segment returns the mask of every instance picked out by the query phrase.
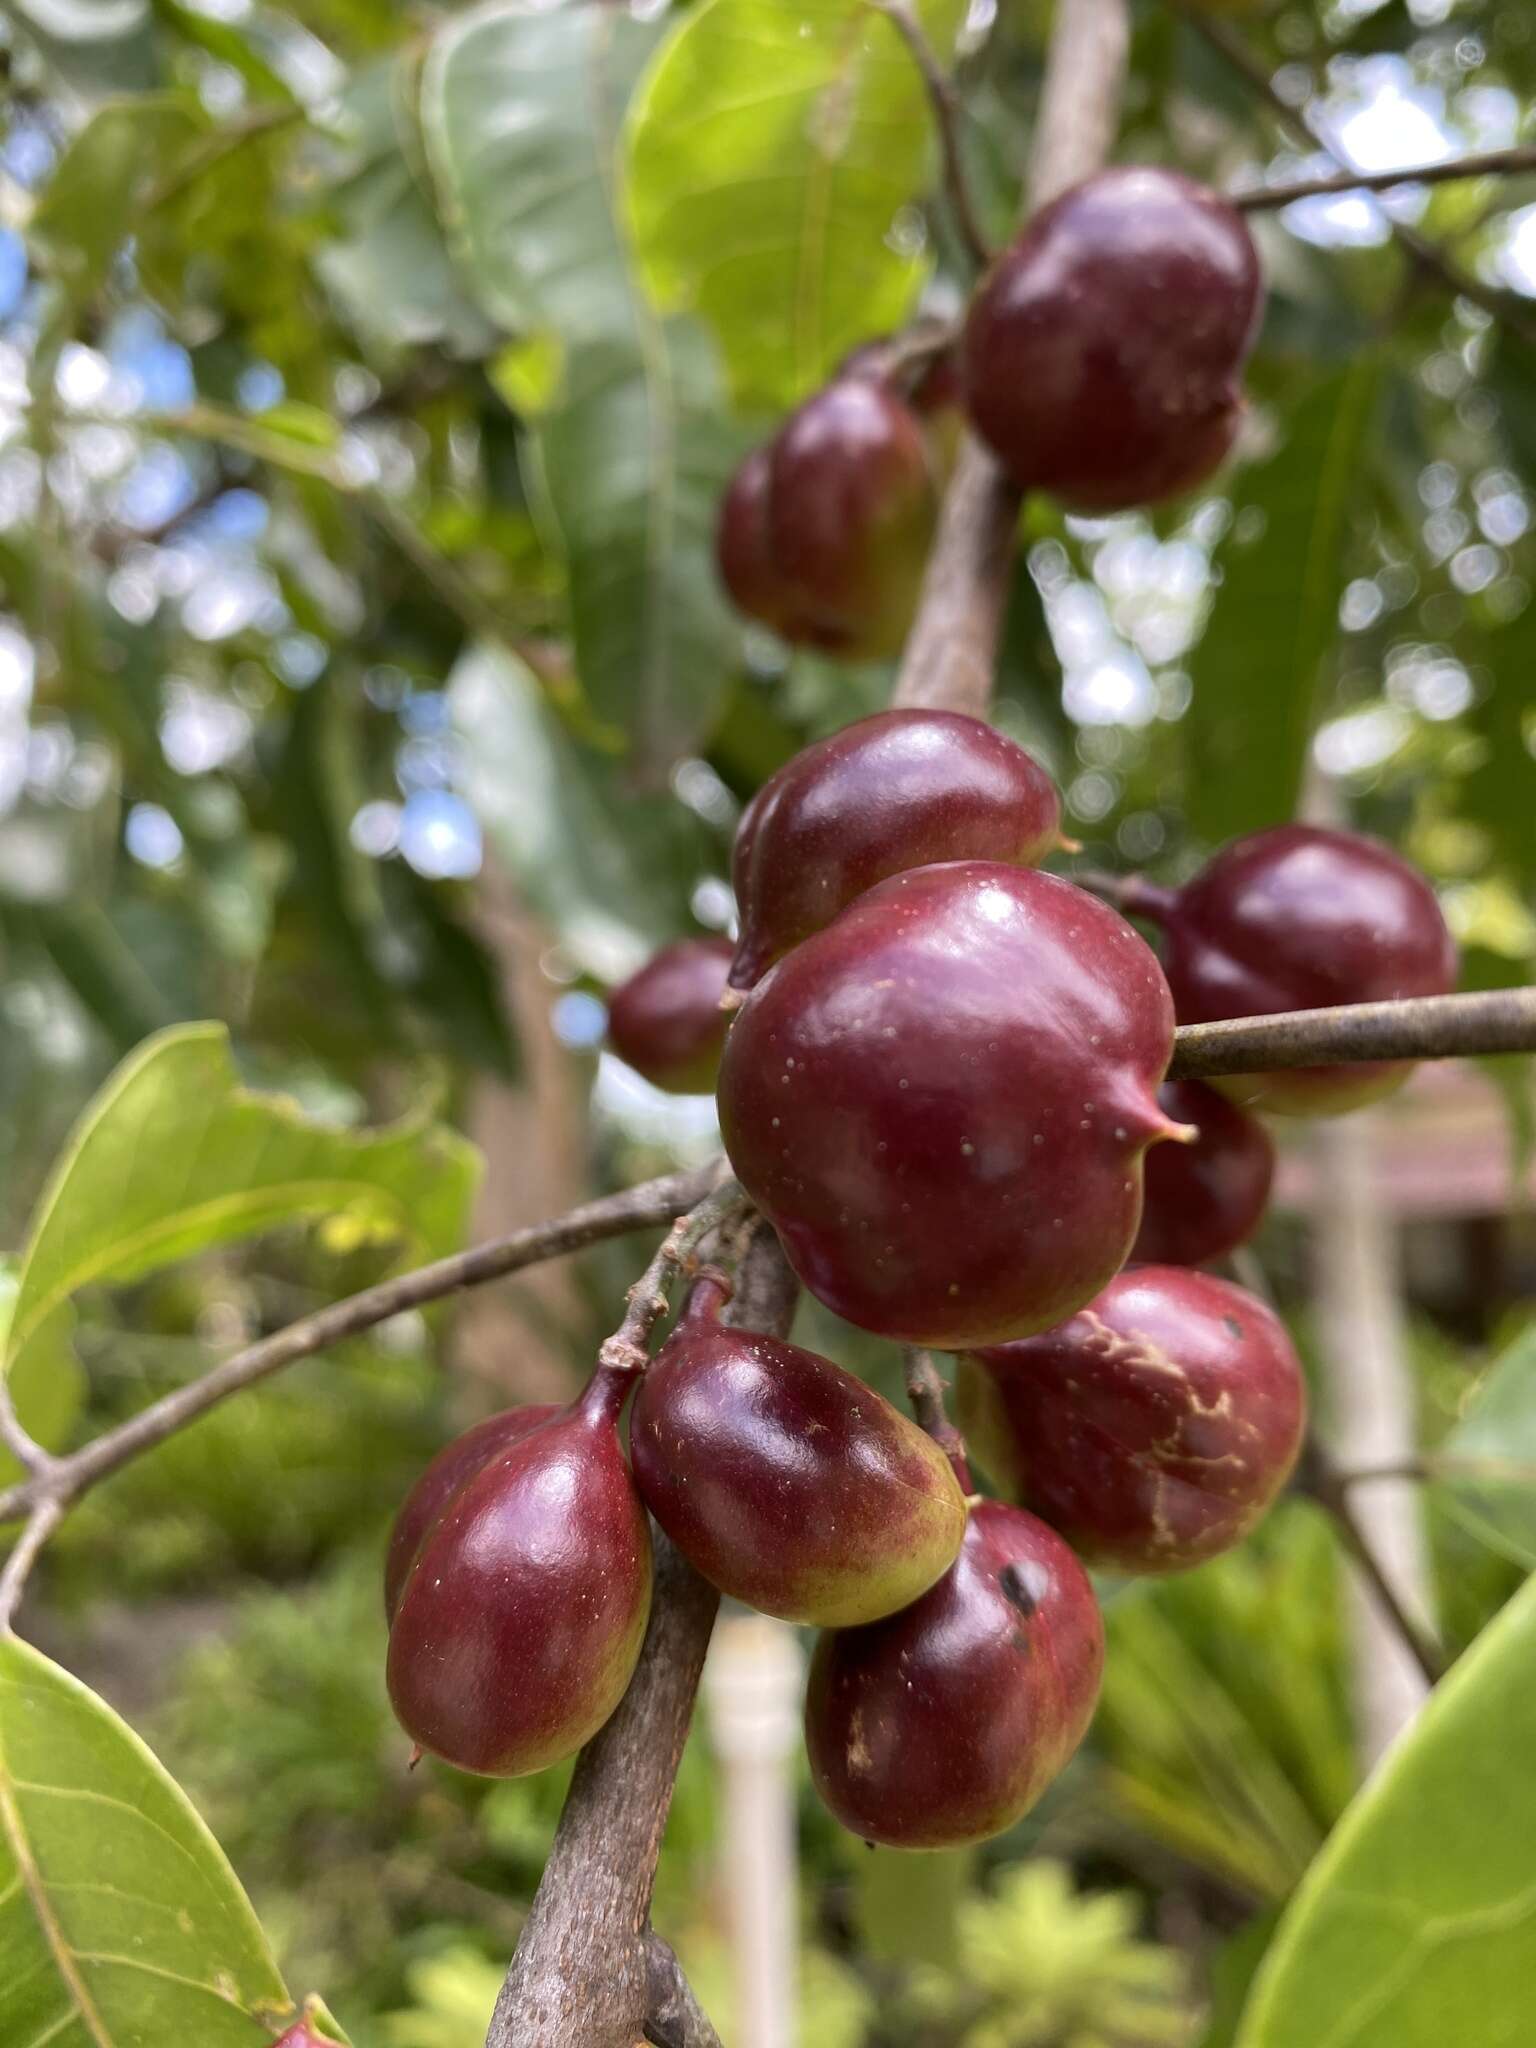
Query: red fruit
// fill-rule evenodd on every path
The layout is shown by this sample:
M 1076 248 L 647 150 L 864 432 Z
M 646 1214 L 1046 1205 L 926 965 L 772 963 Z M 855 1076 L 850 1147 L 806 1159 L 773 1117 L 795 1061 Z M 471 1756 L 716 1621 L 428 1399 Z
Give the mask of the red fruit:
M 1143 886 L 1131 906 L 1164 926 L 1164 962 L 1180 1021 L 1185 1023 L 1448 992 L 1456 981 L 1458 955 L 1428 881 L 1386 845 L 1355 833 L 1289 824 L 1253 834 L 1228 844 L 1182 891 L 1166 893 Z M 1377 1063 L 1295 1069 L 1219 1080 L 1218 1087 L 1235 1100 L 1278 1114 L 1338 1114 L 1388 1095 L 1409 1075 L 1409 1063 Z
M 400 1592 L 423 1537 L 463 1486 L 500 1452 L 561 1411 L 559 1404 L 535 1404 L 504 1411 L 477 1424 L 449 1443 L 427 1466 L 398 1512 L 386 1558 L 384 1584 L 386 1619 L 393 1619 Z
M 1275 1165 L 1274 1145 L 1262 1124 L 1212 1089 L 1192 1080 L 1166 1083 L 1159 1091 L 1159 1103 L 1171 1118 L 1198 1130 L 1193 1144 L 1157 1147 L 1148 1155 L 1144 1172 L 1145 1196 L 1141 1227 L 1131 1254 L 1132 1261 L 1193 1266 L 1221 1259 L 1248 1241 L 1258 1228 L 1268 1201 Z
M 645 1374 L 631 1421 L 631 1450 L 638 1489 L 653 1515 L 697 1570 L 723 1591 L 764 1611 L 798 1623 L 841 1627 L 887 1615 L 915 1600 L 953 1564 L 966 1525 L 965 1499 L 944 1455 L 930 1438 L 872 1389 L 814 1353 L 766 1336 L 722 1326 L 718 1319 L 731 1287 L 721 1274 L 701 1273 L 682 1319 Z
M 579 1399 L 497 1455 L 457 1492 L 422 1542 L 399 1596 L 390 1637 L 387 1671 L 390 1698 L 403 1727 L 421 1747 L 466 1770 L 506 1777 L 534 1772 L 574 1752 L 606 1722 L 628 1685 L 644 1636 L 651 1594 L 651 1550 L 647 1521 L 624 1459 L 616 1425 L 633 1376 L 600 1367 Z
M 807 1749 L 816 1790 L 843 1825 L 869 1842 L 910 1849 L 956 1848 L 1009 1828 L 1031 1807 L 1072 1756 L 1093 1716 L 1103 1665 L 1103 1625 L 1088 1576 L 1063 1540 L 1033 1516 L 999 1502 L 983 1500 L 972 1509 L 960 1557 L 944 1578 L 910 1608 L 866 1627 L 823 1633 L 814 1654 L 804 1715 Z
M 737 606 L 787 637 L 858 659 L 896 652 L 911 620 L 936 511 L 933 473 L 920 420 L 902 400 L 878 382 L 855 374 L 835 380 L 794 412 L 767 449 L 755 451 L 739 469 L 722 504 L 716 551 L 722 577 Z
M 904 869 L 968 857 L 1032 865 L 1060 844 L 1060 803 L 1052 781 L 1024 750 L 981 720 L 955 713 L 896 709 L 865 718 L 804 749 L 763 785 L 742 818 L 734 849 L 733 874 L 743 931 L 728 980 L 733 988 L 749 988 L 776 958 L 818 929 L 872 885 Z
M 615 1053 L 655 1086 L 679 1093 L 708 1092 L 714 1084 L 730 1018 L 719 1008 L 734 948 L 725 938 L 691 937 L 668 944 L 609 996 L 608 1037 Z
M 1242 216 L 1213 192 L 1176 173 L 1146 165 L 1103 170 L 1043 209 L 994 263 L 972 302 L 961 343 L 962 378 L 971 421 L 1021 487 L 1050 490 L 1078 509 L 1103 512 L 1155 501 L 1190 489 L 1210 476 L 1226 456 L 1241 416 L 1240 376 L 1258 324 L 1262 290 L 1256 250 Z
M 746 997 L 729 1038 L 717 1097 L 727 1152 L 744 1188 L 774 1223 L 798 1275 L 832 1310 L 860 1327 L 903 1341 L 951 1350 L 1047 1328 L 1094 1295 L 1125 1261 L 1140 1219 L 1142 1153 L 1155 1139 L 1185 1135 L 1158 1107 L 1154 1093 L 1172 1051 L 1172 1004 L 1153 954 L 1114 911 L 1058 878 L 989 862 L 958 862 L 911 870 L 876 886 L 782 960 Z
M 1224 1279 L 1183 1268 L 1147 1265 L 1122 1273 L 1087 1308 L 1050 1332 L 965 1358 L 958 1377 L 958 1411 L 975 1454 L 1007 1492 L 1050 1523 L 1088 1560 L 1126 1573 L 1167 1573 L 1202 1562 L 1242 1540 L 1274 1501 L 1296 1460 L 1305 1423 L 1306 1399 L 1300 1366 L 1284 1327 L 1264 1304 Z
M 272 2044 L 272 2048 L 335 2048 L 335 2044 L 331 2037 L 323 2036 L 313 2029 L 307 2021 L 301 2021 L 286 2031 Z

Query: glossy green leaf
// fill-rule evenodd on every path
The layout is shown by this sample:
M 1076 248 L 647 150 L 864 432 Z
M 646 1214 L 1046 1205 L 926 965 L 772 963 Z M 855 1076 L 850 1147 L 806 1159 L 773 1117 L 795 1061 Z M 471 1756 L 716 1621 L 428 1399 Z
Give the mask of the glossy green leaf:
M 655 946 L 690 928 L 689 894 L 709 862 L 708 840 L 700 827 L 673 798 L 639 796 L 625 786 L 622 764 L 578 745 L 551 710 L 534 677 L 502 649 L 477 648 L 461 659 L 449 681 L 455 724 L 465 740 L 466 788 L 503 863 L 577 964 L 600 980 L 615 981 L 631 972 Z
M 1530 1846 L 1536 1838 L 1536 1776 L 1524 1766 L 1536 1745 L 1536 1583 L 1533 1578 L 1465 1654 L 1353 1803 L 1303 1882 L 1264 1961 L 1238 2036 L 1238 2048 L 1445 2048 L 1452 2042 L 1484 2048 L 1525 2048 L 1536 2003 L 1536 1891 Z
M 1470 1409 L 1437 1450 L 1440 1496 L 1469 1528 L 1529 1570 L 1536 1570 L 1536 1327 L 1525 1331 L 1490 1368 Z
M 264 2048 L 293 2010 L 251 1906 L 222 1853 L 183 1793 L 132 1731 L 95 1695 L 28 1645 L 9 1636 L 0 1640 L 0 2038 L 11 2048 L 144 2048 L 151 2042 L 197 2043 L 197 2048 Z
M 849 348 L 904 321 L 931 267 L 917 205 L 933 177 L 933 139 L 921 77 L 892 24 L 859 0 L 819 0 L 790 8 L 775 0 L 706 0 L 681 18 L 642 87 L 631 117 L 627 181 L 634 236 L 647 284 L 663 309 L 698 312 L 721 342 L 735 396 L 744 406 L 783 407 L 819 383 Z M 919 0 L 915 10 L 941 58 L 949 55 L 967 10 L 960 0 Z
M 729 682 L 740 636 L 717 585 L 711 552 L 715 506 L 739 447 L 721 412 L 715 366 L 702 335 L 660 323 L 635 289 L 613 205 L 620 123 L 636 76 L 654 44 L 656 29 L 615 9 L 587 6 L 540 14 L 498 4 L 454 21 L 436 37 L 422 74 L 422 124 L 443 207 L 465 274 L 491 316 L 505 329 L 540 334 L 547 404 L 539 411 L 534 454 L 546 524 L 568 565 L 576 662 L 582 687 L 599 719 L 631 739 L 639 773 L 654 778 L 709 731 Z M 552 375 L 551 339 L 558 351 L 560 375 Z
M 37 1207 L 21 1265 L 0 1368 L 14 1374 L 24 1419 L 39 1370 L 34 1351 L 47 1344 L 56 1317 L 78 1288 L 94 1283 L 130 1281 L 192 1254 L 301 1219 L 324 1219 L 332 1231 L 399 1238 L 413 1254 L 429 1257 L 460 1242 L 478 1175 L 477 1155 L 462 1138 L 418 1112 L 381 1131 L 352 1131 L 314 1122 L 287 1098 L 254 1093 L 240 1085 L 224 1025 L 177 1026 L 151 1039 L 118 1068 L 82 1115 Z
M 1322 705 L 1325 666 L 1337 640 L 1339 602 L 1350 573 L 1350 544 L 1367 483 L 1363 456 L 1371 434 L 1378 391 L 1378 367 L 1368 358 L 1315 386 L 1280 422 L 1281 445 L 1265 463 L 1240 472 L 1233 483 L 1234 526 L 1218 562 L 1223 575 L 1205 631 L 1189 661 L 1194 695 L 1185 722 L 1188 744 L 1187 806 L 1193 828 L 1213 842 L 1290 818 L 1296 810 L 1312 734 Z

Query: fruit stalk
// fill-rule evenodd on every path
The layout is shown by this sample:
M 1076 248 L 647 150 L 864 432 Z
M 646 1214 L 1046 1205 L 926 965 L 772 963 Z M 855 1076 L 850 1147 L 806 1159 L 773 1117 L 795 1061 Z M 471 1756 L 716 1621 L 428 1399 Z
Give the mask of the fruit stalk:
M 916 617 L 899 670 L 893 701 L 896 706 L 955 710 L 983 715 L 991 698 L 998 645 L 1011 578 L 1020 495 L 989 452 L 966 430 L 941 510 Z M 1031 208 L 1041 206 L 1101 166 L 1116 132 L 1129 37 L 1127 0 L 1059 0 L 1032 152 L 1028 198 Z
M 487 2048 L 629 2048 L 643 2038 L 667 2038 L 682 2048 L 719 2048 L 713 2031 L 658 1952 L 647 1921 L 660 1843 L 719 1597 L 664 1537 L 658 1537 L 651 1623 L 634 1678 L 615 1715 L 581 1753 L 543 1877 L 496 2007 Z M 742 1327 L 782 1337 L 789 1327 L 797 1291 L 771 1231 L 761 1229 L 745 1255 L 726 1319 Z

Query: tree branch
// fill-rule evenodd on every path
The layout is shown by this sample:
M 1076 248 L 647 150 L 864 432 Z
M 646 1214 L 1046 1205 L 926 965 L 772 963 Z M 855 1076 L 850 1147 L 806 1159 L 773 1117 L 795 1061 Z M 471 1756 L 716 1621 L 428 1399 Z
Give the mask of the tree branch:
M 1536 146 L 1527 145 L 1472 154 L 1413 167 L 1381 172 L 1357 172 L 1346 168 L 1333 174 L 1279 184 L 1247 188 L 1228 195 L 1230 203 L 1239 210 L 1251 211 L 1280 209 L 1305 198 L 1362 191 L 1379 192 L 1401 187 L 1491 177 L 1516 176 L 1536 171 Z
M 649 1630 L 631 1686 L 613 1717 L 581 1753 L 548 1861 L 492 2019 L 487 2048 L 631 2048 L 647 2032 L 686 2048 L 711 2048 L 714 2033 L 698 2031 L 702 2017 L 690 1995 L 681 2011 L 694 2031 L 676 2033 L 677 1971 L 658 1974 L 648 1919 L 658 1853 L 719 1596 L 658 1532 L 656 1584 Z M 735 1326 L 782 1337 L 788 1330 L 798 1292 L 771 1228 L 762 1225 L 747 1251 L 725 1320 Z
M 1351 186 L 1359 185 L 1360 177 L 1343 159 L 1337 147 L 1318 131 L 1312 122 L 1277 90 L 1272 78 L 1242 38 L 1225 23 L 1217 20 L 1196 0 L 1170 0 L 1174 8 L 1225 62 L 1245 80 L 1269 107 L 1283 129 L 1309 148 L 1318 148 L 1351 174 Z M 1536 343 L 1536 324 L 1523 318 L 1508 294 L 1486 285 L 1415 229 L 1403 223 L 1390 222 L 1393 237 L 1419 268 L 1436 276 L 1448 291 L 1477 305 L 1529 341 Z
M 905 0 L 869 0 L 869 4 L 891 22 L 913 57 L 927 91 L 943 157 L 946 196 L 960 240 L 976 266 L 984 269 L 993 255 L 978 217 L 966 175 L 960 138 L 963 110 L 953 79 L 941 63 L 921 23 Z
M 1295 1480 L 1296 1490 L 1317 1502 L 1332 1519 L 1337 1530 L 1398 1636 L 1418 1665 L 1431 1688 L 1444 1674 L 1448 1664 L 1442 1647 L 1405 1607 L 1358 1519 L 1349 1496 L 1348 1485 L 1315 1435 L 1310 1435 Z
M 1169 1078 L 1204 1078 L 1327 1064 L 1426 1059 L 1536 1052 L 1536 987 L 1358 1004 L 1178 1027 Z
M 14 1519 L 50 1497 L 64 1508 L 88 1488 L 183 1427 L 210 1408 L 283 1367 L 409 1310 L 626 1232 L 669 1222 L 704 1198 L 721 1169 L 718 1160 L 703 1167 L 667 1176 L 582 1206 L 550 1222 L 529 1227 L 391 1279 L 328 1306 L 239 1351 L 200 1378 L 174 1391 L 67 1457 L 48 1461 L 0 1496 L 0 1522 Z
M 900 665 L 893 701 L 898 706 L 983 712 L 992 696 L 997 651 L 1010 583 L 1021 494 L 974 435 L 965 431 L 941 510 L 915 622 Z M 1129 33 L 1126 0 L 1059 0 L 1032 152 L 1029 199 L 1033 207 L 1043 205 L 1100 165 L 1115 135 Z
M 718 2035 L 701 2008 L 670 1946 L 653 1932 L 645 1938 L 644 1948 L 649 1987 L 649 2014 L 646 2031 L 647 2039 L 659 2048 L 723 2048 Z

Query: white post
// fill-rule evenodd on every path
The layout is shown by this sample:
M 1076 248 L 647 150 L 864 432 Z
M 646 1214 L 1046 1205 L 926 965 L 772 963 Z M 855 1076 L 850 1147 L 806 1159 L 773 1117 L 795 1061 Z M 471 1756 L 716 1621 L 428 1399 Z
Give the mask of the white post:
M 1317 1176 L 1313 1231 L 1316 1302 L 1325 1374 L 1325 1429 L 1330 1448 L 1343 1468 L 1409 1461 L 1416 1453 L 1415 1394 L 1408 1357 L 1396 1229 L 1373 1181 L 1375 1118 L 1358 1114 L 1340 1119 L 1319 1119 L 1312 1133 Z M 1428 1692 L 1423 1674 L 1366 1583 L 1350 1569 L 1350 1630 L 1359 1749 L 1366 1771 L 1417 1713 Z M 1418 1489 L 1411 1481 L 1383 1482 L 1356 1489 L 1351 1500 L 1357 1519 L 1390 1584 L 1411 1616 L 1429 1621 L 1429 1576 Z
M 794 2048 L 796 2038 L 798 1906 L 795 1789 L 791 1760 L 799 1738 L 803 1667 L 795 1632 L 786 1624 L 757 1615 L 731 1615 L 718 1623 L 703 1677 L 710 1735 L 723 1780 L 723 1868 L 736 1993 L 736 2025 L 729 2037 L 735 2048 Z

